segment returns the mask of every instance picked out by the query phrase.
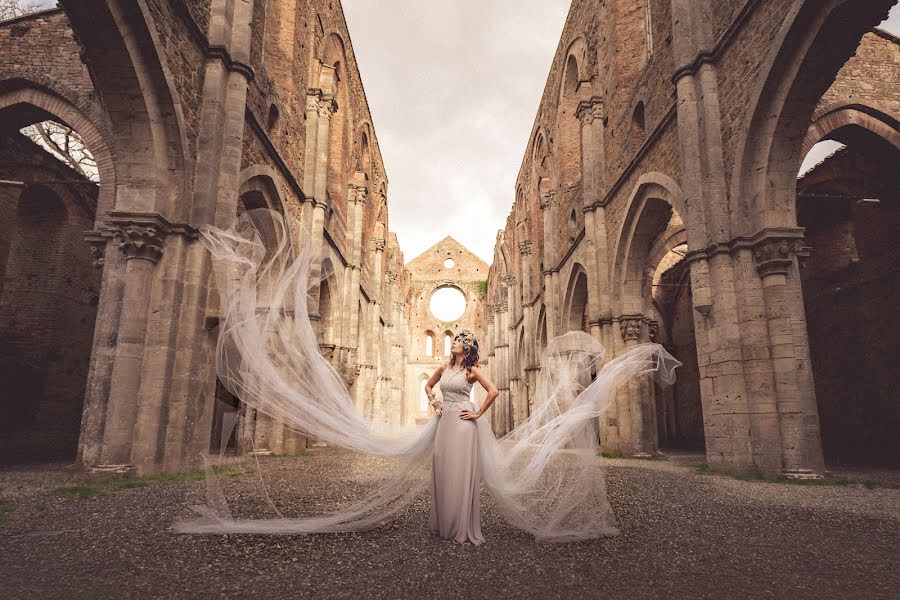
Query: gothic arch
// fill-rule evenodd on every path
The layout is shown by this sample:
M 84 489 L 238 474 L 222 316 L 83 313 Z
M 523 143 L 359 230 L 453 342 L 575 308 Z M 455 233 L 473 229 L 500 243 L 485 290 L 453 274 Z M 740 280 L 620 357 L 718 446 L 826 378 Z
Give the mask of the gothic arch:
M 566 53 L 559 91 L 556 120 L 559 142 L 558 170 L 560 183 L 564 185 L 575 185 L 581 181 L 582 161 L 581 126 L 576 114 L 580 102 L 590 97 L 590 87 L 589 78 L 585 77 L 587 50 L 587 44 L 583 36 L 579 35 L 570 43 Z
M 579 263 L 574 263 L 571 269 L 565 294 L 563 315 L 565 320 L 562 331 L 584 331 L 588 302 L 588 279 L 586 269 Z
M 854 53 L 863 35 L 887 16 L 892 0 L 825 0 L 816 3 L 794 0 L 784 19 L 784 24 L 774 39 L 750 98 L 733 166 L 729 209 L 734 216 L 732 235 L 750 235 L 766 227 L 796 227 L 796 177 L 802 158 L 801 151 L 816 105 L 841 67 Z
M 105 217 L 107 211 L 115 206 L 116 172 L 111 135 L 103 124 L 103 118 L 97 106 L 85 101 L 74 100 L 74 94 L 63 96 L 53 89 L 36 82 L 17 78 L 0 82 L 0 117 L 7 123 L 17 119 L 16 127 L 29 125 L 26 121 L 34 121 L 51 117 L 76 130 L 82 137 L 96 160 L 100 181 L 95 223 Z M 28 110 L 29 106 L 39 111 Z
M 188 145 L 181 105 L 157 35 L 159 30 L 144 0 L 129 2 L 122 0 L 62 0 L 66 15 L 83 49 L 94 87 L 102 100 L 114 139 L 120 175 L 116 183 L 118 191 L 115 210 L 160 212 L 172 221 L 188 221 L 194 207 L 182 200 L 191 188 L 186 155 Z M 214 205 L 204 207 L 206 215 L 211 219 L 215 201 L 203 198 Z M 141 90 L 137 100 L 130 90 Z
M 646 288 L 646 279 L 653 274 L 647 273 L 651 247 L 673 217 L 672 212 L 680 216 L 683 203 L 681 190 L 675 181 L 663 174 L 652 172 L 641 176 L 626 204 L 625 217 L 618 231 L 611 266 L 610 287 L 613 310 L 621 314 L 643 314 L 645 301 L 649 301 L 649 297 L 644 295 Z
M 812 122 L 808 129 L 802 145 L 800 153 L 801 157 L 805 157 L 815 144 L 823 140 L 839 136 L 839 131 L 846 127 L 859 127 L 867 130 L 884 139 L 900 151 L 900 124 L 896 118 L 892 117 L 882 109 L 867 105 L 857 103 L 837 102 L 821 108 L 814 113 Z

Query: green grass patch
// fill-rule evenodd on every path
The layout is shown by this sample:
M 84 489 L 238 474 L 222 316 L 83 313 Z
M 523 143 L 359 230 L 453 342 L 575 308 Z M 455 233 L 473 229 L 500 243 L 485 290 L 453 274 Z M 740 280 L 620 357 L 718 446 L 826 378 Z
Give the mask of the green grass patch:
M 606 452 L 600 452 L 600 456 L 607 459 L 617 459 L 624 458 L 623 456 L 618 454 Z
M 11 514 L 14 510 L 14 506 L 10 503 L 5 501 L 0 501 L 0 527 L 7 525 L 11 519 Z
M 290 454 L 274 454 L 270 456 L 260 458 L 277 459 L 284 459 L 305 458 L 315 456 L 315 452 L 307 450 L 302 451 Z
M 710 468 L 707 464 L 703 464 L 692 468 L 693 473 L 697 475 L 708 475 L 712 474 L 712 470 Z
M 81 484 L 62 486 L 55 489 L 56 492 L 67 497 L 79 499 L 87 499 L 98 496 L 106 495 L 107 491 L 102 488 L 101 484 L 87 483 L 81 483 Z
M 152 485 L 199 481 L 206 478 L 206 471 L 201 469 L 178 473 L 137 476 L 82 482 L 56 488 L 56 492 L 65 496 L 78 499 L 88 499 L 93 497 L 106 495 L 119 490 L 143 488 Z M 215 474 L 222 477 L 237 477 L 255 473 L 254 469 L 243 469 L 227 466 L 216 466 L 211 469 Z

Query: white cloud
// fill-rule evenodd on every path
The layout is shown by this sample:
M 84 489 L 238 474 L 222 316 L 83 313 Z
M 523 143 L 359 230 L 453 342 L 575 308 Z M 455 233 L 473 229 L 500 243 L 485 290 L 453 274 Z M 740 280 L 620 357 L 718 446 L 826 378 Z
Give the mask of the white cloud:
M 503 227 L 514 198 L 514 184 L 569 5 L 571 0 L 547 0 L 525 3 L 516 0 L 413 2 L 406 0 L 343 0 L 343 5 L 389 180 L 389 228 L 396 232 L 407 262 L 449 234 L 490 264 L 497 231 Z

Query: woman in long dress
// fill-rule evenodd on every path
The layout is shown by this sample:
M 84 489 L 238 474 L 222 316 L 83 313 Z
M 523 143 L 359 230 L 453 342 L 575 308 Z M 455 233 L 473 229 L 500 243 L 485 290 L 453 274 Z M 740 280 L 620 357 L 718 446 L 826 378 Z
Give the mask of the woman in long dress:
M 247 533 L 296 534 L 361 531 L 388 523 L 426 491 L 431 467 L 433 529 L 444 538 L 480 544 L 479 485 L 481 478 L 505 521 L 542 541 L 559 542 L 589 539 L 617 533 L 608 501 L 595 424 L 615 399 L 617 389 L 631 379 L 655 376 L 661 384 L 671 385 L 680 362 L 657 343 L 636 344 L 604 363 L 604 347 L 592 335 L 576 330 L 550 339 L 541 356 L 537 389 L 527 414 L 502 439 L 496 439 L 489 424 L 480 420 L 499 393 L 478 368 L 478 344 L 471 332 L 461 332 L 452 346 L 453 357 L 428 381 L 428 394 L 440 382 L 445 404 L 439 415 L 420 426 L 374 423 L 361 415 L 339 371 L 321 354 L 317 334 L 309 317 L 308 296 L 327 274 L 314 266 L 312 238 L 297 221 L 289 224 L 278 211 L 255 209 L 243 212 L 229 231 L 210 226 L 201 228 L 201 240 L 211 254 L 220 298 L 220 318 L 216 352 L 217 375 L 227 390 L 248 406 L 296 431 L 360 454 L 385 457 L 393 465 L 380 484 L 355 502 L 321 514 L 289 516 L 278 510 L 263 484 L 262 496 L 276 515 L 253 518 L 233 516 L 213 469 L 208 469 L 207 503 L 193 507 L 200 517 L 179 521 L 174 530 L 186 533 Z M 489 393 L 477 412 L 468 396 L 477 380 Z M 596 370 L 595 379 L 588 384 L 587 375 Z
M 479 497 L 481 478 L 481 466 L 479 458 L 479 439 L 476 421 L 490 406 L 500 392 L 478 367 L 478 346 L 476 337 L 468 330 L 462 330 L 451 343 L 451 360 L 436 369 L 426 385 L 426 393 L 433 406 L 438 410 L 439 420 L 433 446 L 432 481 L 432 498 L 430 516 L 431 530 L 442 538 L 460 543 L 470 542 L 478 546 L 485 541 L 481 533 Z M 474 382 L 481 384 L 488 393 L 479 411 L 469 399 Z M 432 387 L 439 383 L 443 399 L 438 409 Z

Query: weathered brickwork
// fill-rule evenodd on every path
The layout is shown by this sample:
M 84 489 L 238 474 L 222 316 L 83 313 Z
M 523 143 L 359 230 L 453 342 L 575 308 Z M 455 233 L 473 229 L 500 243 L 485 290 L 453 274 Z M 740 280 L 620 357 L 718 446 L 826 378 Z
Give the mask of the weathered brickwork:
M 885 223 L 896 228 L 896 194 L 886 176 L 900 146 L 897 39 L 871 28 L 886 16 L 890 0 L 812 2 L 801 0 L 665 0 L 592 2 L 575 0 L 571 6 L 520 169 L 510 216 L 498 236 L 488 284 L 491 307 L 505 301 L 509 309 L 488 314 L 491 368 L 502 394 L 495 405 L 494 429 L 501 434 L 526 417 L 539 372 L 540 355 L 548 337 L 573 329 L 588 329 L 614 356 L 638 342 L 659 341 L 684 362 L 676 386 L 664 390 L 642 381 L 628 383 L 600 422 L 600 445 L 612 453 L 654 453 L 661 446 L 705 449 L 712 469 L 807 478 L 824 472 L 824 459 L 875 462 L 897 454 L 878 422 L 859 416 L 867 412 L 886 422 L 895 416 L 883 390 L 897 388 L 890 368 L 868 370 L 866 410 L 852 394 L 854 370 L 840 367 L 834 347 L 854 347 L 874 365 L 880 352 L 895 356 L 899 348 L 893 336 L 873 333 L 872 324 L 890 328 L 897 307 L 890 283 L 867 288 L 866 277 L 891 271 L 883 259 L 858 257 L 867 265 L 829 267 L 830 261 L 847 262 L 849 243 L 892 257 L 893 242 L 874 243 L 877 236 L 855 217 L 877 203 L 861 203 L 828 226 L 819 222 L 833 210 L 803 196 L 815 177 L 805 177 L 798 202 L 796 180 L 800 162 L 816 142 L 832 138 L 865 155 L 866 180 L 828 177 L 829 194 L 845 198 L 878 197 Z M 867 310 L 821 303 L 823 274 Z M 822 317 L 844 320 L 839 345 Z
M 77 445 L 84 390 L 100 284 L 99 274 L 88 246 L 83 242 L 83 232 L 93 226 L 97 187 L 59 162 L 20 134 L 6 134 L 0 142 L 0 179 L 19 182 L 44 182 L 21 187 L 4 186 L 0 201 L 0 237 L 0 409 L 4 416 L 0 430 L 0 461 L 67 458 L 73 456 Z
M 99 176 L 95 213 L 77 227 L 78 255 L 95 251 L 103 269 L 94 270 L 96 328 L 55 324 L 50 352 L 66 365 L 74 383 L 63 395 L 48 389 L 39 402 L 67 407 L 65 455 L 72 459 L 78 438 L 77 463 L 90 468 L 146 472 L 183 469 L 224 438 L 237 451 L 297 452 L 307 443 L 302 434 L 244 408 L 217 384 L 212 359 L 219 318 L 208 255 L 197 240 L 196 228 L 207 223 L 228 227 L 243 210 L 265 207 L 285 214 L 294 236 L 309 235 L 313 248 L 315 273 L 324 276 L 309 305 L 322 350 L 346 381 L 364 414 L 399 423 L 405 390 L 407 274 L 395 235 L 389 231 L 387 210 L 388 182 L 341 6 L 334 1 L 228 2 L 221 0 L 153 0 L 134 4 L 109 0 L 63 1 L 58 8 L 0 24 L 0 116 L 6 132 L 50 117 L 76 128 L 97 160 Z M 4 219 L 0 249 L 9 256 L 17 234 Z M 53 430 L 37 422 L 18 428 L 38 441 Z M 226 437 L 224 414 L 235 411 L 240 415 L 237 431 Z M 81 298 L 65 280 L 54 293 Z M 13 299 L 6 305 L 14 316 L 24 316 L 26 309 Z M 46 348 L 48 338 L 37 334 L 25 341 Z M 3 187 L 2 199 L 10 207 L 17 197 Z M 36 255 L 48 266 L 57 255 Z M 76 308 L 60 312 L 71 322 Z M 76 348 L 68 336 L 88 346 Z M 93 280 L 81 272 L 78 282 Z
M 827 459 L 836 463 L 858 463 L 892 465 L 900 450 L 894 426 L 900 419 L 895 390 L 900 389 L 900 375 L 894 366 L 900 326 L 896 309 L 898 284 L 897 264 L 900 259 L 900 243 L 892 231 L 900 216 L 900 174 L 897 170 L 900 150 L 869 134 L 861 140 L 847 140 L 848 147 L 822 163 L 798 182 L 798 223 L 804 227 L 810 254 L 802 271 L 803 299 L 808 323 L 816 391 L 821 418 L 823 449 Z

